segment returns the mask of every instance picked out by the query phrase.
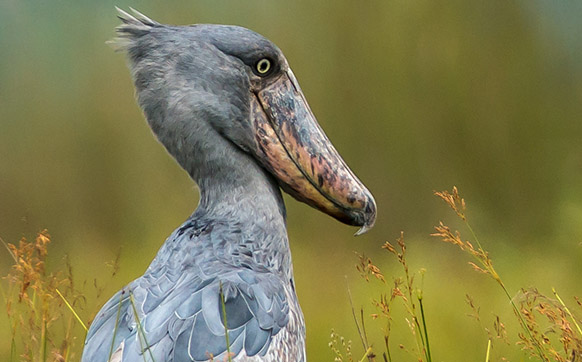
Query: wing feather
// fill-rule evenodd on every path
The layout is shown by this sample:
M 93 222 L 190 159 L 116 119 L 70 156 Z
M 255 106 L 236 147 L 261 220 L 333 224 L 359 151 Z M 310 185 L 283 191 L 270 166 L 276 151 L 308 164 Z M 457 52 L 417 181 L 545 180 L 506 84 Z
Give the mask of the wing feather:
M 161 275 L 146 274 L 112 297 L 95 319 L 87 338 L 83 361 L 106 361 L 113 337 L 115 350 L 123 342 L 123 362 L 150 360 L 150 352 L 155 360 L 194 361 L 208 361 L 210 357 L 219 358 L 227 352 L 225 334 L 228 330 L 231 353 L 253 356 L 265 354 L 274 336 L 286 325 L 289 319 L 289 310 L 284 283 L 275 275 L 246 269 L 227 271 L 209 280 L 201 280 L 196 273 L 190 274 L 186 271 L 178 278 Z M 135 303 L 150 351 L 142 351 L 139 338 L 143 339 L 137 327 L 128 298 L 130 291 L 134 296 Z M 227 329 L 224 325 L 224 317 L 220 295 L 220 285 L 222 285 L 225 303 Z M 172 287 L 160 286 L 157 281 L 163 284 L 169 280 L 177 280 Z M 121 311 L 119 321 L 117 315 L 121 300 Z M 112 336 L 117 322 L 117 335 Z M 159 290 L 167 290 L 162 295 Z

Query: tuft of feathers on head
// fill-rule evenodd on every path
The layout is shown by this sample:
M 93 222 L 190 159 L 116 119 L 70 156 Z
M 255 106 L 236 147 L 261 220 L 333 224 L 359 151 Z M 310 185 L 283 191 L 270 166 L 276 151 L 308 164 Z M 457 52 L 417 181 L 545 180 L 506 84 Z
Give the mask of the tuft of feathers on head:
M 118 18 L 123 22 L 116 29 L 117 37 L 105 43 L 111 46 L 117 51 L 121 51 L 126 50 L 131 43 L 136 39 L 150 32 L 152 28 L 158 27 L 162 25 L 134 9 L 130 7 L 131 14 L 117 7 L 115 7 L 118 13 Z

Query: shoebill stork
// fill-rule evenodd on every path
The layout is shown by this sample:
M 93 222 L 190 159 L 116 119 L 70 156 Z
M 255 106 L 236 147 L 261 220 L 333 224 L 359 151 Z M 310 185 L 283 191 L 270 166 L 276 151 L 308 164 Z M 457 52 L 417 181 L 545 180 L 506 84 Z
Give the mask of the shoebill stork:
M 367 231 L 375 222 L 376 206 L 372 195 L 347 166 L 319 126 L 284 55 L 274 44 L 259 34 L 238 26 L 210 25 L 175 26 L 162 25 L 135 11 L 133 16 L 119 9 L 120 24 L 115 45 L 127 53 L 138 101 L 155 136 L 198 185 L 201 197 L 197 209 L 165 242 L 144 275 L 129 284 L 111 298 L 95 317 L 86 339 L 82 361 L 225 361 L 229 352 L 233 361 L 305 361 L 305 329 L 303 316 L 296 296 L 291 258 L 286 227 L 286 214 L 281 189 L 295 198 L 347 224 L 361 227 L 357 234 Z

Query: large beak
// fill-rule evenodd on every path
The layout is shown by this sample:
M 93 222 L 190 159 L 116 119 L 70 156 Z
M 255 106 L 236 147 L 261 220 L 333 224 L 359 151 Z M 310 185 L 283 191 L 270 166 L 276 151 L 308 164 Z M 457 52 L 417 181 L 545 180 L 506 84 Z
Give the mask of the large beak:
M 373 226 L 376 218 L 376 206 L 373 196 L 348 167 L 333 146 L 315 119 L 292 71 L 290 69 L 277 80 L 254 93 L 251 110 L 257 139 L 257 155 L 262 163 L 278 180 L 281 187 L 295 198 L 320 210 L 349 225 L 361 226 L 356 235 L 363 234 Z

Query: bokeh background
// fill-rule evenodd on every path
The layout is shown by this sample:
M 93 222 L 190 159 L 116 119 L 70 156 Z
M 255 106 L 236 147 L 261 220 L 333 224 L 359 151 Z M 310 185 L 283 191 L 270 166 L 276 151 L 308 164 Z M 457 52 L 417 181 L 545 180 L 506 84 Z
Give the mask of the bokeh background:
M 0 0 L 0 237 L 11 243 L 47 227 L 53 239 L 48 268 L 62 268 L 64 255 L 69 255 L 78 282 L 98 280 L 106 289 L 101 299 L 89 298 L 79 313 L 88 321 L 108 296 L 144 271 L 164 240 L 195 208 L 198 196 L 196 187 L 153 138 L 133 98 L 133 89 L 123 56 L 105 45 L 118 23 L 114 5 L 127 9 L 130 5 L 164 24 L 222 23 L 246 26 L 270 38 L 284 51 L 317 118 L 343 157 L 375 195 L 379 209 L 377 226 L 365 236 L 353 238 L 355 230 L 288 198 L 288 221 L 298 292 L 307 323 L 309 360 L 314 361 L 334 360 L 328 345 L 331 328 L 352 341 L 356 355 L 362 354 L 346 288 L 351 288 L 356 308 L 363 306 L 366 314 L 375 312 L 371 302 L 384 287 L 363 281 L 355 269 L 356 252 L 368 254 L 382 269 L 388 279 L 402 274 L 396 260 L 379 248 L 385 240 L 394 241 L 404 229 L 411 269 L 425 268 L 424 299 L 433 356 L 440 361 L 483 360 L 488 339 L 480 326 L 465 315 L 471 312 L 464 301 L 466 293 L 474 297 L 487 327 L 500 314 L 514 342 L 517 325 L 506 298 L 492 280 L 470 270 L 466 254 L 429 236 L 438 220 L 452 221 L 455 215 L 431 193 L 457 185 L 467 201 L 470 221 L 513 295 L 522 287 L 535 286 L 548 295 L 553 287 L 571 304 L 575 295 L 582 296 L 582 20 L 582 1 L 428 1 L 222 1 L 56 1 Z M 407 331 L 404 310 L 396 308 L 392 341 L 398 361 L 414 360 L 413 356 L 398 349 L 400 343 L 412 349 L 414 340 Z M 523 359 L 517 346 L 496 348 L 495 358 Z M 0 360 L 9 350 L 8 328 L 0 328 Z M 368 320 L 368 333 L 380 344 L 381 324 Z M 12 262 L 7 252 L 0 252 L 0 273 L 6 275 Z M 113 279 L 108 264 L 120 254 L 120 271 Z

